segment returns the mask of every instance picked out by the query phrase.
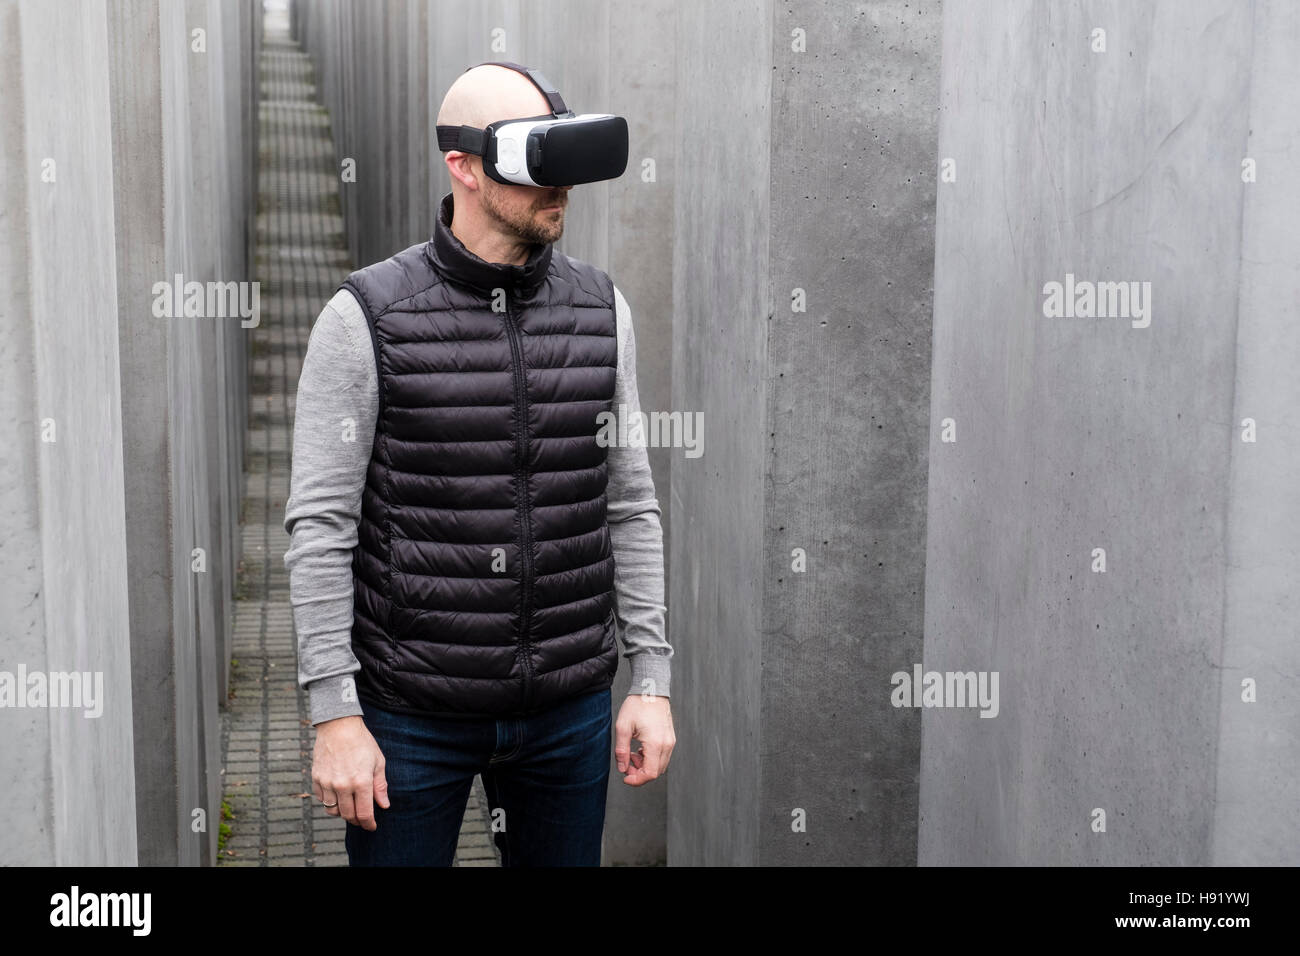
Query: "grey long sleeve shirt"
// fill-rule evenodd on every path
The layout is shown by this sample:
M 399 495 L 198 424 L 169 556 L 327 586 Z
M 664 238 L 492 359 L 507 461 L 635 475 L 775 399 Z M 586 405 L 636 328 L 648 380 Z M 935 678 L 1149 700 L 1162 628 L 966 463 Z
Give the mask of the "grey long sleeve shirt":
M 290 491 L 284 525 L 292 538 L 285 558 L 297 639 L 299 684 L 308 690 L 312 724 L 362 712 L 349 676 L 361 668 L 351 649 L 353 595 L 352 553 L 358 542 L 357 528 L 378 413 L 378 382 L 369 330 L 360 305 L 348 290 L 339 290 L 322 310 L 311 332 L 297 392 Z M 608 453 L 607 517 L 615 563 L 615 612 L 632 676 L 630 692 L 669 697 L 671 648 L 665 636 L 664 574 L 660 513 L 645 447 L 610 445 Z M 615 286 L 618 357 L 613 404 L 616 413 L 632 417 L 640 410 L 636 379 L 635 343 L 629 305 Z

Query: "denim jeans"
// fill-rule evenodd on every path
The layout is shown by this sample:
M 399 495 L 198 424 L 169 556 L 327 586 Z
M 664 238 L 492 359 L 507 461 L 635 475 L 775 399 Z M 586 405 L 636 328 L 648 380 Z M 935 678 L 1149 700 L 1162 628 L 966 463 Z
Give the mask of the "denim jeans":
M 390 808 L 375 807 L 376 831 L 347 823 L 345 843 L 351 866 L 451 866 L 474 775 L 481 774 L 490 809 L 494 836 L 505 866 L 599 866 L 612 745 L 611 691 L 607 689 L 574 697 L 539 713 L 522 717 L 461 719 L 396 714 L 362 702 L 363 719 L 384 756 Z

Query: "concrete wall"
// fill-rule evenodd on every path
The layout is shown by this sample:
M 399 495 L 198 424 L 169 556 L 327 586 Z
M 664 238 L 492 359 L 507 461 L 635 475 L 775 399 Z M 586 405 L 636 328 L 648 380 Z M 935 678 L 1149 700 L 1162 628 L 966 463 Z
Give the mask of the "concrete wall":
M 756 0 L 742 6 L 695 4 L 677 6 L 676 166 L 690 171 L 679 177 L 675 197 L 672 397 L 677 408 L 705 415 L 705 453 L 697 459 L 677 461 L 670 480 L 673 512 L 693 517 L 676 528 L 670 553 L 673 567 L 667 602 L 675 626 L 674 717 L 678 741 L 669 778 L 669 864 L 758 864 L 761 838 L 761 710 L 764 603 L 764 525 L 768 337 L 775 304 L 767 273 L 772 225 L 771 140 L 773 17 L 770 1 Z M 730 34 L 729 25 L 737 21 L 759 25 L 753 30 Z
M 113 151 L 107 78 L 110 66 L 107 18 L 102 5 L 70 19 L 57 5 L 6 1 L 0 4 L 0 49 L 6 49 L 0 131 L 6 175 L 0 211 L 1 326 L 6 332 L 0 351 L 0 425 L 6 462 L 0 473 L 0 621 L 0 672 L 79 672 L 102 675 L 102 713 L 92 718 L 84 707 L 5 707 L 0 710 L 0 783 L 12 799 L 0 840 L 0 864 L 134 864 L 136 853 L 126 532 L 124 514 L 123 420 L 114 311 L 117 296 L 113 195 Z
M 1300 19 L 1291 3 L 1196 0 L 1142 4 L 1005 2 L 993 17 L 986 4 L 953 0 L 945 5 L 939 156 L 955 161 L 956 179 L 938 188 L 924 666 L 928 669 L 999 671 L 1001 711 L 994 720 L 956 709 L 924 711 L 919 856 L 922 864 L 1188 864 L 1298 862 L 1296 704 L 1294 627 L 1300 572 L 1294 545 L 1300 514 L 1294 502 L 1298 263 L 1295 222 Z M 1150 326 L 1136 329 L 1128 318 L 1048 318 L 1043 311 L 1045 282 L 1079 280 L 1150 282 Z M 1241 680 L 1258 681 L 1258 703 L 1243 703 Z M 1257 421 L 1258 442 L 1242 442 L 1245 418 Z M 1242 162 L 1257 161 L 1258 181 L 1244 184 Z M 940 438 L 945 418 L 955 421 L 956 442 Z M 1106 52 L 1093 51 L 1094 29 L 1105 29 Z
M 585 185 L 573 194 L 560 250 L 607 270 L 629 301 L 636 324 L 640 397 L 645 410 L 671 409 L 672 224 L 675 182 L 673 3 L 588 0 L 485 0 L 461 3 L 430 3 L 425 0 L 386 0 L 382 5 L 351 0 L 300 0 L 294 7 L 295 34 L 312 55 L 324 104 L 329 110 L 337 156 L 356 160 L 356 181 L 340 183 L 348 242 L 355 263 L 378 261 L 431 235 L 438 204 L 451 183 L 436 143 L 435 118 L 448 86 L 469 66 L 489 60 L 508 60 L 536 66 L 558 85 L 569 104 L 580 111 L 618 113 L 629 116 L 632 158 L 628 173 L 617 182 Z M 607 814 L 605 857 L 607 863 L 649 863 L 665 860 L 665 785 L 633 791 L 613 775 Z M 650 450 L 667 536 L 671 449 Z M 615 688 L 615 708 L 620 705 L 631 677 L 624 661 Z M 643 181 L 641 159 L 655 159 L 654 181 Z
M 0 863 L 211 863 L 215 852 L 220 799 L 219 707 L 225 699 L 246 419 L 246 331 L 236 317 L 168 318 L 155 315 L 156 282 L 244 280 L 256 152 L 252 114 L 257 11 L 252 2 L 119 0 L 66 6 L 29 2 L 2 5 L 8 78 L 3 116 L 7 167 L 19 171 L 5 188 L 4 268 L 14 310 L 4 324 L 15 333 L 2 358 L 14 468 L 5 468 L 6 521 L 2 617 L 20 624 L 0 649 L 0 670 L 101 670 L 105 689 L 104 716 L 91 720 L 66 710 L 0 710 L 0 760 L 10 792 L 29 793 L 0 843 Z M 57 428 L 57 442 L 40 442 L 40 421 L 49 418 Z M 55 160 L 56 182 L 42 181 L 44 159 Z M 195 548 L 205 551 L 205 570 L 191 569 Z M 206 813 L 206 831 L 194 832 L 195 810 Z
M 679 751 L 670 780 L 670 862 L 676 864 L 912 863 L 914 859 L 920 722 L 888 707 L 888 676 L 894 656 L 919 654 L 922 621 L 925 449 L 939 34 L 937 4 L 753 3 L 679 4 L 677 23 L 677 125 L 679 184 L 676 197 L 673 404 L 705 412 L 705 457 L 673 465 L 672 502 L 679 520 L 673 544 L 670 606 L 681 641 Z M 795 289 L 806 295 L 806 311 L 795 311 Z
M 122 101 L 115 122 L 120 151 L 118 194 L 122 267 L 130 275 L 120 305 L 123 351 L 132 356 L 131 405 L 140 410 L 127 434 L 135 439 L 131 462 L 142 478 L 133 484 L 127 517 L 136 591 L 132 602 L 137 700 L 137 738 L 169 741 L 140 755 L 139 778 L 175 778 L 179 792 L 157 788 L 138 802 L 142 863 L 209 862 L 215 849 L 215 825 L 196 835 L 190 817 L 200 807 L 213 819 L 220 800 L 219 704 L 224 701 L 230 650 L 230 604 L 238 547 L 238 514 L 246 404 L 245 331 L 237 319 L 153 318 L 152 283 L 181 273 L 186 281 L 241 280 L 248 276 L 245 239 L 252 183 L 245 155 L 256 150 L 245 139 L 243 76 L 251 74 L 251 7 L 190 1 L 187 5 L 147 3 L 114 21 L 124 46 L 113 84 Z M 191 553 L 198 547 L 205 551 L 206 571 L 193 571 Z M 205 30 L 205 52 L 194 50 L 194 30 Z M 149 262 L 130 261 L 144 252 Z
M 1216 865 L 1296 865 L 1300 860 L 1300 838 L 1294 813 L 1300 802 L 1300 695 L 1287 675 L 1300 674 L 1300 649 L 1291 623 L 1300 618 L 1300 567 L 1293 544 L 1300 536 L 1300 506 L 1294 494 L 1295 478 L 1300 472 L 1300 444 L 1295 441 L 1294 411 L 1300 402 L 1300 272 L 1295 211 L 1300 208 L 1300 181 L 1293 173 L 1300 140 L 1300 60 L 1300 7 L 1277 0 L 1255 4 L 1253 21 L 1248 137 L 1244 153 L 1268 171 L 1245 190 L 1242 211 L 1233 413 L 1230 421 L 1238 427 L 1248 415 L 1262 424 L 1264 439 L 1252 445 L 1233 440 L 1228 499 L 1228 532 L 1213 846 L 1209 858 Z M 1242 680 L 1252 678 L 1262 687 L 1257 706 L 1242 702 Z
M 883 692 L 897 656 L 915 657 L 921 647 L 932 293 L 940 8 L 937 2 L 900 4 L 892 1 L 854 5 L 773 3 L 771 127 L 771 226 L 767 266 L 773 313 L 767 328 L 763 665 L 762 669 L 760 863 L 911 864 L 915 859 L 920 727 L 915 714 L 899 715 Z M 792 833 L 792 808 L 807 811 L 807 833 Z M 805 289 L 808 312 L 792 312 L 792 289 Z M 792 574 L 793 549 L 806 551 L 809 570 Z M 807 37 L 807 52 L 792 51 L 798 29 Z

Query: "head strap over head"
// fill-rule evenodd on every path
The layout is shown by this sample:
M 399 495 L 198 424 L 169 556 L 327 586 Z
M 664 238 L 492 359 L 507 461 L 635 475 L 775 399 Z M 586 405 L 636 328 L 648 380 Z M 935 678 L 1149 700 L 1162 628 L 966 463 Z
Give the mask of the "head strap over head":
M 439 151 L 456 150 L 480 156 L 484 155 L 487 145 L 486 130 L 468 126 L 452 126 L 440 125 L 436 127 Z M 485 65 L 495 65 L 513 70 L 526 76 L 546 98 L 551 109 L 550 117 L 559 118 L 574 116 L 556 87 L 538 70 L 507 61 L 492 61 L 468 67 L 466 71 Z M 549 117 L 527 117 L 526 119 L 536 119 Z

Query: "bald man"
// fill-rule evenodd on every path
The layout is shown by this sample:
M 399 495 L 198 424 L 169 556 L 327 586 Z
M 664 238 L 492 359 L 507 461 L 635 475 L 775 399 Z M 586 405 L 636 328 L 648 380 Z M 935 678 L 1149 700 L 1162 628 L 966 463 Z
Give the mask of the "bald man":
M 665 773 L 675 742 L 669 699 L 671 647 L 665 637 L 662 531 L 645 447 L 602 440 L 601 414 L 640 415 L 629 304 L 603 271 L 557 251 L 572 187 L 506 186 L 485 175 L 481 157 L 453 149 L 443 157 L 451 180 L 430 239 L 351 275 L 321 311 L 309 339 L 296 404 L 286 562 L 298 641 L 300 685 L 307 688 L 316 735 L 312 777 L 316 799 L 345 821 L 350 865 L 451 865 L 474 774 L 482 775 L 495 837 L 505 865 L 599 865 L 611 747 L 626 785 L 642 786 Z M 533 81 L 511 68 L 482 64 L 462 74 L 445 95 L 436 123 L 480 129 L 497 120 L 548 115 L 552 108 Z M 611 687 L 618 660 L 617 633 L 631 670 L 631 687 L 612 723 Z

